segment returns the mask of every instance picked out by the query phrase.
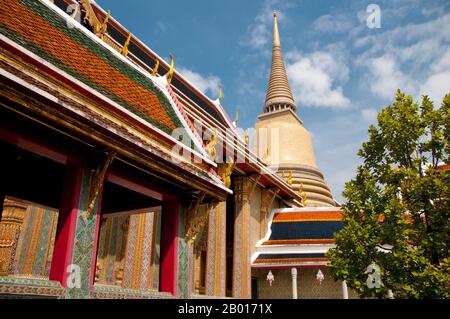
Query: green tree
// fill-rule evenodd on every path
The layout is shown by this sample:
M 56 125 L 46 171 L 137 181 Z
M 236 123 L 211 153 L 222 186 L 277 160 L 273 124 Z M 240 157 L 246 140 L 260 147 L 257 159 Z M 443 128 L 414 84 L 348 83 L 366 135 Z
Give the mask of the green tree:
M 442 170 L 441 164 L 450 164 L 450 94 L 446 95 L 440 107 L 436 109 L 428 97 L 424 96 L 420 104 L 414 102 L 412 97 L 405 94 L 398 90 L 393 104 L 383 109 L 378 115 L 378 125 L 369 127 L 369 140 L 363 144 L 358 153 L 363 162 L 357 169 L 356 177 L 345 185 L 344 195 L 346 202 L 343 206 L 343 219 L 344 227 L 336 236 L 336 248 L 329 251 L 330 267 L 336 280 L 345 280 L 349 286 L 363 297 L 372 297 L 385 298 L 391 289 L 395 298 L 450 298 L 450 260 L 449 256 L 450 238 L 450 170 Z M 368 285 L 367 267 L 375 262 L 380 268 L 380 283 L 379 288 Z

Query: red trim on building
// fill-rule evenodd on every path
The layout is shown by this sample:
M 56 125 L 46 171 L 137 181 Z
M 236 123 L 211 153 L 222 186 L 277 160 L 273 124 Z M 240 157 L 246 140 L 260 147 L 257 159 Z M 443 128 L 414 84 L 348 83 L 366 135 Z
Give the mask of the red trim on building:
M 53 256 L 49 279 L 52 280 L 59 281 L 63 287 L 67 287 L 67 275 L 68 277 L 67 267 L 71 264 L 72 260 L 73 247 L 76 228 L 78 210 L 82 184 L 83 172 L 83 166 L 80 161 L 70 160 L 66 168 L 66 174 L 63 187 L 64 191 L 59 212 L 57 230 L 55 240 Z
M 178 279 L 177 277 L 178 255 L 178 221 L 179 207 L 180 205 L 177 199 L 171 196 L 164 196 L 162 208 L 161 221 L 161 233 L 160 256 L 161 263 L 160 264 L 160 292 L 167 292 L 175 296 L 177 295 L 177 283 Z
M 68 161 L 68 155 L 48 145 L 46 145 L 41 142 L 37 142 L 32 139 L 11 131 L 1 128 L 0 129 L 0 140 L 26 150 L 33 153 L 46 157 L 62 164 L 66 164 Z

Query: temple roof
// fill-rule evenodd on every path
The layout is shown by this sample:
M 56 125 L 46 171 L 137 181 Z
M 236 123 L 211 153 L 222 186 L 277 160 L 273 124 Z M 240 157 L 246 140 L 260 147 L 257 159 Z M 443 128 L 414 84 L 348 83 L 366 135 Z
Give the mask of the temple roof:
M 295 103 L 288 80 L 281 48 L 280 39 L 278 28 L 277 17 L 276 13 L 274 13 L 274 22 L 273 41 L 272 58 L 271 69 L 266 98 L 265 102 L 264 111 L 266 113 L 276 110 L 278 107 L 282 109 L 285 108 L 291 108 L 294 112 L 296 109 Z
M 309 207 L 305 208 L 295 208 L 274 210 L 270 217 L 266 237 L 256 244 L 256 252 L 252 257 L 252 267 L 280 267 L 292 265 L 300 266 L 325 266 L 329 260 L 324 256 L 328 250 L 334 246 L 334 234 L 340 231 L 343 227 L 342 220 L 342 213 L 341 209 L 333 207 L 329 208 L 316 208 Z
M 119 53 L 130 32 L 110 16 L 106 33 L 99 35 L 89 23 L 82 19 L 81 24 L 75 23 L 66 10 L 66 4 L 74 4 L 74 0 L 58 0 L 53 4 L 48 1 L 16 0 L 12 1 L 0 0 L 0 41 L 3 47 L 0 52 L 2 76 L 21 83 L 23 92 L 38 93 L 49 97 L 62 107 L 61 111 L 51 103 L 43 104 L 52 112 L 58 113 L 58 119 L 71 127 L 75 127 L 91 137 L 99 129 L 117 138 L 126 140 L 127 152 L 132 149 L 143 164 L 149 163 L 146 156 L 159 156 L 176 170 L 178 166 L 189 171 L 186 178 L 193 175 L 199 179 L 215 185 L 207 192 L 215 192 L 214 187 L 229 193 L 212 167 L 217 166 L 205 151 L 203 141 L 191 123 L 198 118 L 206 122 L 206 127 L 218 127 L 219 136 L 231 127 L 236 134 L 237 152 L 247 159 L 244 163 L 238 163 L 234 169 L 239 173 L 262 175 L 258 182 L 267 187 L 279 187 L 278 195 L 300 205 L 300 197 L 287 183 L 268 168 L 250 149 L 229 118 L 219 101 L 212 101 L 174 70 L 172 84 L 166 84 L 166 75 L 169 69 L 169 65 L 135 37 L 131 35 L 127 57 Z M 174 128 L 186 128 L 195 145 L 180 145 L 191 152 L 191 157 L 200 156 L 204 161 L 199 164 L 186 162 L 173 154 L 173 145 L 186 143 L 170 136 Z M 85 5 L 89 4 L 99 22 L 105 21 L 108 14 L 93 1 L 77 1 L 84 4 L 81 10 L 85 15 Z M 151 74 L 157 60 L 160 64 L 155 77 Z M 73 117 L 82 117 L 83 125 L 75 121 Z M 117 148 L 125 145 L 116 143 Z
M 210 159 L 178 100 L 163 76 L 155 77 L 133 63 L 79 24 L 74 24 L 68 14 L 47 1 L 21 0 L 8 1 L 0 0 L 0 61 L 2 81 L 15 82 L 14 86 L 4 87 L 4 92 L 13 92 L 19 84 L 23 92 L 29 92 L 29 96 L 40 95 L 48 100 L 43 106 L 48 107 L 47 114 L 54 113 L 51 120 L 57 120 L 68 127 L 83 131 L 85 135 L 93 137 L 97 134 L 112 136 L 116 139 L 112 144 L 118 147 L 124 147 L 123 152 L 140 152 L 139 160 L 148 163 L 148 157 L 158 157 L 173 169 L 179 167 L 186 171 L 179 170 L 179 176 L 186 174 L 186 180 L 198 179 L 214 187 L 208 190 L 214 194 L 214 188 L 229 192 L 212 169 L 216 164 Z M 204 159 L 200 165 L 182 159 L 174 153 L 175 144 L 191 153 Z M 178 140 L 172 136 L 173 129 L 185 128 L 194 141 L 194 145 Z M 11 98 L 20 98 L 11 93 Z
M 105 48 L 91 40 L 75 28 L 71 28 L 65 21 L 52 12 L 39 1 L 2 1 L 1 10 L 1 32 L 9 38 L 25 47 L 31 51 L 109 98 L 168 134 L 182 125 L 175 112 L 161 91 L 151 81 L 112 54 Z

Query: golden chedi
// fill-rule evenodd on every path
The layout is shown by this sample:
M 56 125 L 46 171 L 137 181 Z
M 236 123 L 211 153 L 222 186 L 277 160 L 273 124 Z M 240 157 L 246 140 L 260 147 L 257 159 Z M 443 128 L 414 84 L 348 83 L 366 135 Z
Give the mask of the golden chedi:
M 274 26 L 272 60 L 270 75 L 264 109 L 264 113 L 258 116 L 260 121 L 256 124 L 257 148 L 258 155 L 269 153 L 267 161 L 274 168 L 278 167 L 278 174 L 287 180 L 291 174 L 292 188 L 298 192 L 302 186 L 302 192 L 306 194 L 306 206 L 337 206 L 328 187 L 325 182 L 323 175 L 317 167 L 311 137 L 300 118 L 296 113 L 297 108 L 292 93 L 287 76 L 281 49 L 276 15 L 274 12 Z

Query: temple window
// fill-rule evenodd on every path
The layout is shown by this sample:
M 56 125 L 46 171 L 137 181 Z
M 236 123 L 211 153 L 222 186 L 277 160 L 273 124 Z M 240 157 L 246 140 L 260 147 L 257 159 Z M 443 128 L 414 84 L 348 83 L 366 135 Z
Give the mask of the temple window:
M 0 159 L 1 168 L 0 193 L 1 208 L 0 229 L 0 276 L 21 277 L 36 279 L 49 279 L 58 220 L 58 216 L 65 166 L 61 164 L 23 149 L 6 143 L 0 142 L 2 149 L 2 155 Z
M 159 201 L 111 182 L 105 182 L 102 202 L 100 231 L 98 244 L 95 277 L 95 286 L 114 286 L 118 288 L 141 290 L 151 290 L 158 291 L 159 283 L 160 223 L 160 205 Z

